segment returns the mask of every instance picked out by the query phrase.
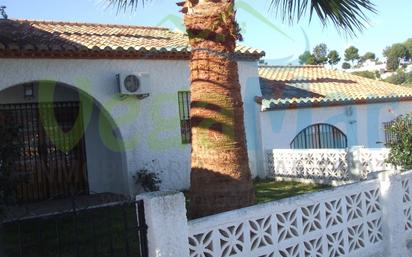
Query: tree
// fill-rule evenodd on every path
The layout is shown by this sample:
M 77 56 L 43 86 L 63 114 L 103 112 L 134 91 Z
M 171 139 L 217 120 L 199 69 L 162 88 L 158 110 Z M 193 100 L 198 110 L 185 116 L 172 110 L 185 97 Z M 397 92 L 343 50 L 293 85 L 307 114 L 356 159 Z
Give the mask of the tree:
M 302 65 L 315 65 L 317 64 L 314 56 L 309 51 L 305 51 L 302 55 L 299 56 L 299 63 Z
M 341 59 L 338 52 L 335 50 L 333 50 L 329 52 L 328 57 L 327 55 L 328 62 L 332 67 L 340 62 Z
M 405 46 L 409 53 L 410 59 L 412 56 L 412 38 L 410 38 L 406 40 L 403 44 Z
M 388 57 L 390 53 L 391 47 L 387 46 L 388 47 L 385 47 L 383 51 L 383 55 L 384 57 Z
M 400 43 L 395 43 L 397 44 L 392 45 L 389 52 L 389 56 L 392 56 L 390 55 L 397 57 L 397 58 L 406 60 L 410 58 L 410 54 L 408 50 L 405 45 Z
M 366 52 L 361 58 L 362 62 L 364 62 L 368 60 L 376 60 L 376 56 L 375 53 L 370 52 Z
M 3 17 L 1 18 L 6 20 L 8 19 L 8 15 L 7 15 L 5 10 L 6 8 L 6 6 L 0 6 L 0 15 Z
M 400 62 L 399 58 L 397 58 L 397 57 L 393 55 L 389 55 L 387 58 L 386 65 L 386 69 L 390 71 L 395 71 L 399 68 Z
M 356 61 L 359 60 L 360 56 L 359 55 L 359 49 L 353 46 L 351 46 L 345 50 L 345 55 L 344 53 L 345 59 L 345 61 L 350 61 L 352 64 L 353 65 L 355 60 Z
M 351 68 L 351 64 L 347 62 L 345 62 L 342 64 L 342 68 L 346 70 L 346 69 L 350 69 Z
M 235 17 L 235 0 L 219 0 L 209 1 L 186 0 L 178 3 L 184 16 L 184 21 L 191 48 L 191 56 L 190 60 L 192 145 L 192 162 L 189 213 L 192 218 L 238 208 L 253 204 L 255 200 L 248 161 L 243 115 L 243 105 L 241 96 L 237 62 L 234 54 L 237 40 L 241 39 L 240 30 Z M 376 12 L 374 5 L 368 0 L 331 0 L 327 1 L 315 0 L 296 1 L 286 0 L 271 0 L 271 7 L 278 11 L 284 21 L 298 21 L 308 12 L 310 19 L 315 12 L 324 26 L 330 21 L 339 29 L 351 34 L 364 28 L 364 22 L 367 18 L 366 12 Z M 141 2 L 137 0 L 105 0 L 122 8 L 134 8 Z
M 335 51 L 330 51 L 333 53 L 329 53 L 331 58 L 336 58 L 332 60 L 332 59 L 329 58 L 327 45 L 323 43 L 321 43 L 315 47 L 311 54 L 309 51 L 305 51 L 302 55 L 299 56 L 299 62 L 302 66 L 303 64 L 308 65 L 317 65 L 321 64 L 322 65 L 327 63 L 328 62 L 333 61 L 337 63 L 340 61 L 339 54 Z
M 394 44 L 390 47 L 385 48 L 383 52 L 384 56 L 387 57 L 387 69 L 391 71 L 396 71 L 399 67 L 400 61 L 402 60 L 406 61 L 406 60 L 410 59 L 410 54 L 407 47 L 403 44 L 399 43 L 395 43 L 397 44 Z
M 326 44 L 322 43 L 318 45 L 313 49 L 313 55 L 315 59 L 317 65 L 318 64 L 326 64 L 326 63 L 328 60 L 327 56 L 328 52 L 328 49 Z

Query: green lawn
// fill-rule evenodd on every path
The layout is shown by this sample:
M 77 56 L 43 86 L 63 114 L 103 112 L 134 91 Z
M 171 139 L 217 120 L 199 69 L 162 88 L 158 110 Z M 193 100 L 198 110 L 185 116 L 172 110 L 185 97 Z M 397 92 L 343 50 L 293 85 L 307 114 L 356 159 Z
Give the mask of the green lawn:
M 271 180 L 255 180 L 254 184 L 256 191 L 256 195 L 257 203 L 263 203 L 277 200 L 294 196 L 326 189 L 331 188 L 331 186 L 327 185 L 314 184 L 310 184 L 295 182 L 278 182 Z

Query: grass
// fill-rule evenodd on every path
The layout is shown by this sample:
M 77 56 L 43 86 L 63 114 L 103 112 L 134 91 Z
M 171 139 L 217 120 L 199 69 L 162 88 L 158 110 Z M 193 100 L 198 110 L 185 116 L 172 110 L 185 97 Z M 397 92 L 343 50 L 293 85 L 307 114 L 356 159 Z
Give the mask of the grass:
M 258 204 L 290 197 L 300 195 L 311 192 L 314 192 L 330 188 L 332 187 L 328 185 L 313 184 L 309 184 L 296 182 L 279 182 L 271 180 L 255 180 L 254 184 L 256 191 L 256 199 Z
M 329 189 L 333 186 L 327 185 L 318 184 L 310 183 L 303 183 L 290 181 L 276 181 L 268 179 L 257 179 L 253 181 L 254 186 L 256 195 L 256 204 L 259 204 L 282 199 L 295 196 L 327 189 Z M 184 192 L 186 199 L 186 206 L 188 206 L 190 202 L 187 191 Z

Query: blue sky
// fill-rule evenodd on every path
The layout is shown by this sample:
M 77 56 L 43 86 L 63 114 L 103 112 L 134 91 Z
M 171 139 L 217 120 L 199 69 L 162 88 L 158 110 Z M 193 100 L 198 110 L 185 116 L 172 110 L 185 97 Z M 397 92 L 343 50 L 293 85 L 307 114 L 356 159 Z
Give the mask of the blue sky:
M 381 57 L 383 48 L 394 43 L 403 41 L 412 36 L 412 21 L 411 17 L 412 9 L 412 0 L 371 0 L 376 4 L 379 13 L 370 15 L 370 25 L 363 33 L 359 33 L 357 38 L 349 38 L 339 34 L 332 25 L 324 28 L 316 18 L 308 25 L 308 19 L 303 19 L 300 23 L 291 26 L 283 23 L 272 13 L 268 12 L 268 0 L 238 0 L 238 20 L 243 30 L 244 44 L 265 50 L 267 54 L 266 59 L 271 63 L 287 64 L 295 61 L 300 54 L 309 47 L 311 50 L 316 44 L 326 43 L 330 49 L 337 49 L 343 56 L 344 49 L 350 45 L 354 45 L 359 48 L 361 53 L 372 51 Z M 105 0 L 0 0 L 0 5 L 6 5 L 9 18 L 66 21 L 146 25 L 159 25 L 174 28 L 181 28 L 181 16 L 174 1 L 168 0 L 153 0 L 143 8 L 139 8 L 134 12 L 116 14 L 115 8 L 105 8 Z

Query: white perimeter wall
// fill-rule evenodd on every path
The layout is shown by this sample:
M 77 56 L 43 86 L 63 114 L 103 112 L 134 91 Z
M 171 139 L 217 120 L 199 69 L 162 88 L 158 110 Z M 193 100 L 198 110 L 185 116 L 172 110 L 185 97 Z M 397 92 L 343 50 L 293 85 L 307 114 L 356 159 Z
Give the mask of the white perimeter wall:
M 189 90 L 189 61 L 159 60 L 66 60 L 44 59 L 0 59 L 0 90 L 22 83 L 41 80 L 53 80 L 77 87 L 93 97 L 97 104 L 104 107 L 120 131 L 112 133 L 104 132 L 99 129 L 95 129 L 94 134 L 99 134 L 101 139 L 111 145 L 110 140 L 125 142 L 125 167 L 117 167 L 126 170 L 128 185 L 127 191 L 133 195 L 136 190 L 132 177 L 138 170 L 146 165 L 152 170 L 161 172 L 162 190 L 188 188 L 190 180 L 190 145 L 181 145 L 180 126 L 177 96 L 177 92 L 181 90 Z M 240 79 L 245 106 L 245 121 L 250 161 L 252 173 L 256 175 L 256 155 L 260 150 L 255 125 L 258 121 L 254 97 L 260 93 L 256 62 L 239 62 L 239 69 Z M 149 72 L 151 81 L 151 96 L 143 100 L 138 100 L 132 97 L 122 99 L 118 96 L 118 92 L 115 74 L 129 72 Z M 106 156 L 94 156 L 102 161 Z M 117 165 L 111 165 L 115 170 Z M 100 169 L 97 165 L 94 169 Z M 114 150 L 119 147 L 113 146 Z
M 333 125 L 340 129 L 347 137 L 349 147 L 358 145 L 362 145 L 368 148 L 377 148 L 384 147 L 385 140 L 385 136 L 383 124 L 385 122 L 391 121 L 400 115 L 407 113 L 412 112 L 412 102 L 395 102 L 391 103 L 382 103 L 332 107 L 308 108 L 260 112 L 261 121 L 262 150 L 281 149 L 289 149 L 292 141 L 300 131 L 311 125 L 319 123 L 325 123 Z

